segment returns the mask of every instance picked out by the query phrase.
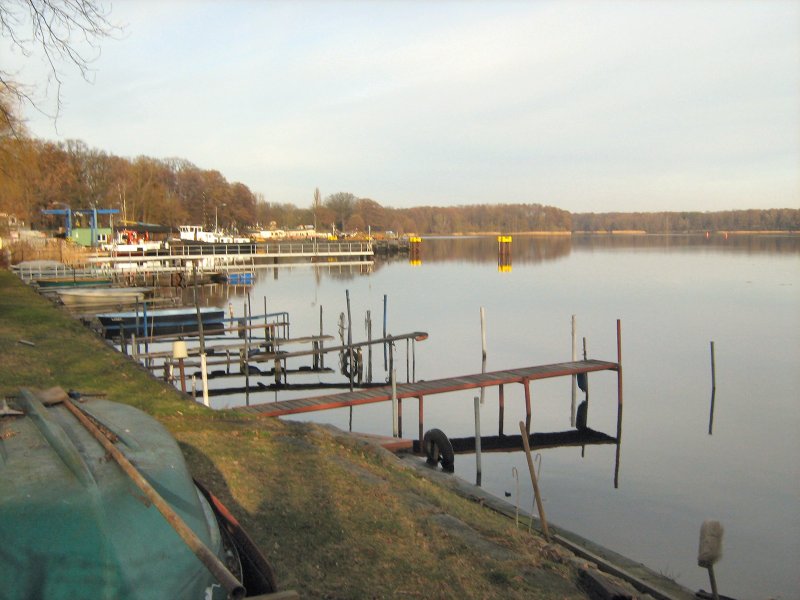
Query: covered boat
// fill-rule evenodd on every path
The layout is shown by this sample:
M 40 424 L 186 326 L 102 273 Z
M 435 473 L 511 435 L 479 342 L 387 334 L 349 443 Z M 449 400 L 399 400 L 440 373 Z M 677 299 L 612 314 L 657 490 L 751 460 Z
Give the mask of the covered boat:
M 145 307 L 139 311 L 103 313 L 97 315 L 107 338 L 135 335 L 155 335 L 175 333 L 194 334 L 199 331 L 197 309 L 193 307 L 183 308 L 149 310 Z M 223 329 L 225 314 L 223 309 L 212 307 L 203 307 L 199 309 L 204 332 L 217 332 Z
M 169 433 L 155 419 L 129 406 L 98 399 L 77 402 L 58 388 L 37 395 L 23 389 L 11 408 L 0 406 L 0 540 L 0 583 L 13 597 L 60 599 L 88 598 L 126 600 L 159 598 L 216 599 L 245 597 L 245 578 L 229 524 L 220 525 L 215 516 L 217 500 L 200 492 L 188 473 L 180 449 Z M 274 578 L 266 561 L 260 554 L 246 564 L 261 568 L 250 594 L 275 591 Z M 137 483 L 136 474 L 145 482 L 144 487 Z M 252 543 L 249 552 L 259 554 Z

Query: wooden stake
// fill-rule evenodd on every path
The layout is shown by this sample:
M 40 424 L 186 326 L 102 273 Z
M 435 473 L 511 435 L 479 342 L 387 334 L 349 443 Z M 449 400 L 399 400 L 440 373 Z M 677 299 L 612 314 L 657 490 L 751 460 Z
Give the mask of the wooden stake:
M 531 479 L 540 521 L 542 525 L 542 530 L 546 540 L 550 542 L 550 537 L 542 502 L 539 490 L 533 461 L 530 448 L 528 433 L 524 422 L 520 421 L 519 426 L 521 433 L 524 448 Z

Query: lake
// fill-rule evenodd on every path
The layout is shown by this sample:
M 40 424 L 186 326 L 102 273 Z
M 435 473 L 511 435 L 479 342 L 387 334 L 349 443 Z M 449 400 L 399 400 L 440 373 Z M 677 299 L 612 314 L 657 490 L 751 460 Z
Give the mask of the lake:
M 715 569 L 720 592 L 740 598 L 800 598 L 800 393 L 800 236 L 637 236 L 633 235 L 513 237 L 511 270 L 499 270 L 495 237 L 423 238 L 420 264 L 411 264 L 407 256 L 374 263 L 374 267 L 291 268 L 260 271 L 250 294 L 253 314 L 281 310 L 290 311 L 292 337 L 318 333 L 321 309 L 325 333 L 337 336 L 339 314 L 346 311 L 345 294 L 350 294 L 354 341 L 365 341 L 365 312 L 371 311 L 373 338 L 381 334 L 385 294 L 389 334 L 427 331 L 429 339 L 415 344 L 413 370 L 417 380 L 476 373 L 481 371 L 480 307 L 486 310 L 488 371 L 571 360 L 571 317 L 575 314 L 579 347 L 585 337 L 589 358 L 616 361 L 616 319 L 621 319 L 624 402 L 619 488 L 613 486 L 615 446 L 564 448 L 541 450 L 540 487 L 548 520 L 673 577 L 691 589 L 709 589 L 708 574 L 696 564 L 700 524 L 707 518 L 722 521 L 724 556 Z M 523 452 L 484 454 L 482 484 L 489 491 L 514 503 L 516 485 L 511 468 L 519 471 L 520 506 L 531 511 L 532 491 Z M 532 384 L 534 432 L 570 429 L 571 380 L 561 378 Z M 425 398 L 425 429 L 440 428 L 450 437 L 474 436 L 473 391 Z M 616 426 L 616 373 L 590 374 L 590 427 L 615 435 Z M 390 435 L 392 431 L 390 403 L 354 408 L 352 430 Z M 514 434 L 525 414 L 522 386 L 505 386 L 505 432 Z M 206 302 L 231 307 L 241 317 L 245 303 L 242 288 L 219 288 Z M 497 388 L 488 390 L 481 411 L 483 435 L 497 434 Z M 349 428 L 349 409 L 307 414 L 301 418 Z M 475 454 L 456 456 L 456 475 L 475 481 Z M 713 436 L 709 434 L 712 340 L 715 348 L 716 384 Z M 416 435 L 417 402 L 404 402 L 405 435 Z M 398 344 L 395 358 L 399 381 L 406 381 L 406 344 Z M 382 352 L 374 352 L 374 380 L 386 380 Z M 213 397 L 215 407 L 241 405 L 244 397 Z M 342 376 L 309 375 L 292 381 L 343 381 Z M 275 393 L 253 394 L 251 403 L 275 400 Z

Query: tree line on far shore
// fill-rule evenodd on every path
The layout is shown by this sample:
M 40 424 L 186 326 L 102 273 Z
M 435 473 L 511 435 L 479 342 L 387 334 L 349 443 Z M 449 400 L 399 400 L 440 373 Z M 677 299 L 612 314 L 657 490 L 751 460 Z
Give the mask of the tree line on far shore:
M 0 212 L 12 215 L 39 229 L 53 229 L 61 222 L 57 217 L 42 215 L 42 210 L 68 207 L 72 209 L 115 208 L 121 211 L 116 220 L 168 225 L 197 224 L 210 228 L 216 225 L 241 231 L 257 228 L 292 228 L 313 225 L 319 230 L 360 231 L 431 234 L 498 232 L 643 231 L 649 233 L 668 233 L 714 231 L 800 231 L 800 209 L 786 208 L 701 212 L 574 213 L 537 203 L 515 204 L 508 203 L 449 206 L 424 206 L 402 209 L 383 206 L 376 200 L 359 197 L 349 192 L 338 192 L 323 198 L 318 189 L 309 193 L 309 205 L 303 208 L 290 203 L 269 202 L 240 182 L 228 182 L 219 171 L 202 169 L 183 159 L 123 158 L 94 149 L 75 139 L 59 144 L 18 135 L 0 136 Z

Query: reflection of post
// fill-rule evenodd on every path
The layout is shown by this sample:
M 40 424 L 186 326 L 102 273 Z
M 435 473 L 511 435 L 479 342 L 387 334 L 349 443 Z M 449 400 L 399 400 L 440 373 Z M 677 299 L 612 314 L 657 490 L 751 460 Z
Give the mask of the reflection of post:
M 715 356 L 714 341 L 710 341 L 711 365 L 712 389 L 708 432 L 709 436 L 713 434 L 713 425 L 715 405 L 715 393 L 716 389 L 715 372 Z
M 475 437 L 476 459 L 476 485 L 481 486 L 482 465 L 481 464 L 481 440 L 480 417 L 480 398 L 476 395 L 474 398 L 475 426 Z
M 486 334 L 485 307 L 480 307 L 481 342 L 482 346 L 482 369 L 481 373 L 484 374 L 486 371 L 487 353 Z M 484 400 L 485 388 L 481 386 L 480 393 L 480 403 L 483 404 Z
M 619 481 L 619 473 L 622 427 L 623 399 L 623 378 L 621 354 L 621 321 L 617 318 L 617 337 L 618 391 L 618 407 L 617 424 L 616 447 L 615 469 L 614 482 L 614 487 L 618 489 Z

